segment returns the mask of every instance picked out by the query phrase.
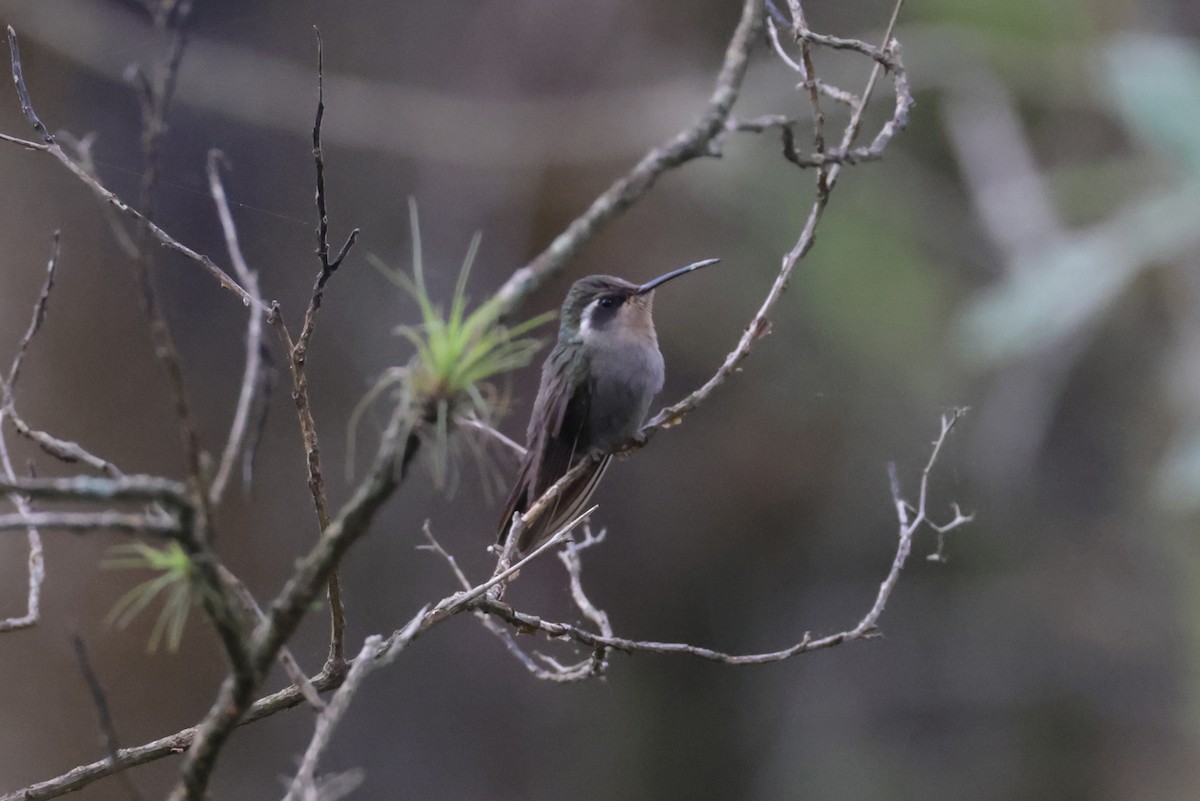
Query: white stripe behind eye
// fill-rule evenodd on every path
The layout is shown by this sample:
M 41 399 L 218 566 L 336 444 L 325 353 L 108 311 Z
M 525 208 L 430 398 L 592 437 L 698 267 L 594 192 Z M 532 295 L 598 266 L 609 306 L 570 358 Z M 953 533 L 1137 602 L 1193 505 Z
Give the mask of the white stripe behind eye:
M 585 338 L 594 330 L 592 326 L 592 315 L 596 307 L 598 299 L 591 302 L 585 307 L 581 316 L 580 328 L 580 332 Z

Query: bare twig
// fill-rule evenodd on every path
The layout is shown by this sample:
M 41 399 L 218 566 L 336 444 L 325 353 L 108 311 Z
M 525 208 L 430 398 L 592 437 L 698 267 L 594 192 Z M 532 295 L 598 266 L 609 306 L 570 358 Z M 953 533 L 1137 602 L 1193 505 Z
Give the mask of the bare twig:
M 664 172 L 702 156 L 712 155 L 714 146 L 724 132 L 726 121 L 739 94 L 751 51 L 761 30 L 763 14 L 763 0 L 745 0 L 739 22 L 726 50 L 723 63 L 707 107 L 698 120 L 669 141 L 651 150 L 625 175 L 620 178 L 592 202 L 589 208 L 552 241 L 548 248 L 510 277 L 497 293 L 506 308 L 510 308 L 563 268 L 596 233 L 640 199 Z
M 472 414 L 458 419 L 459 423 L 483 432 L 510 450 L 519 457 L 523 457 L 526 452 L 526 448 L 476 416 Z
M 252 706 L 254 693 L 281 646 L 289 639 L 322 585 L 326 583 L 345 551 L 366 532 L 377 511 L 407 476 L 407 462 L 416 449 L 410 444 L 414 437 L 405 423 L 403 409 L 396 409 L 384 433 L 372 468 L 363 482 L 331 522 L 309 554 L 300 560 L 294 573 L 271 606 L 266 620 L 257 627 L 252 638 L 250 672 L 232 672 L 226 679 L 211 710 L 199 727 L 181 769 L 182 781 L 171 794 L 173 801 L 202 798 L 217 756 L 232 730 Z
M 307 702 L 316 710 L 324 709 L 324 703 L 289 648 L 285 646 L 279 650 L 278 662 L 294 685 L 298 687 Z M 253 615 L 256 626 L 265 619 L 265 615 L 253 595 L 241 580 L 223 565 L 218 565 L 218 571 L 225 584 L 229 586 L 245 607 Z
M 56 135 L 57 140 L 72 151 L 72 157 L 79 167 L 95 180 L 99 182 L 99 173 L 92 150 L 96 137 L 95 133 L 89 133 L 82 137 L 76 137 L 67 131 L 59 130 Z M 126 222 L 112 205 L 101 202 L 99 206 L 119 247 L 130 259 L 137 259 L 139 251 L 138 245 L 130 235 Z
M 43 547 L 37 524 L 31 517 L 35 514 L 28 496 L 22 493 L 15 492 L 8 495 L 17 510 L 16 518 L 21 522 L 18 528 L 26 529 L 29 552 L 27 564 L 28 588 L 25 615 L 0 619 L 0 633 L 28 628 L 37 624 L 40 619 L 40 604 L 41 592 L 46 576 Z M 12 481 L 16 478 L 2 428 L 5 409 L 0 408 L 0 467 L 3 471 L 2 476 Z
M 161 477 L 133 475 L 109 478 L 79 476 L 68 478 L 10 478 L 0 475 L 0 493 L 18 493 L 32 500 L 43 499 L 70 502 L 86 502 L 108 501 L 158 504 L 175 516 L 157 514 L 129 515 L 109 510 L 91 513 L 33 512 L 29 515 L 0 516 L 0 529 L 19 527 L 22 519 L 37 521 L 47 526 L 90 532 L 100 527 L 169 535 L 178 541 L 188 557 L 195 574 L 204 590 L 200 598 L 229 657 L 234 676 L 240 681 L 248 681 L 252 670 L 251 652 L 245 637 L 240 602 L 220 577 L 219 562 L 196 527 L 197 511 L 204 499 L 194 497 L 184 485 Z
M 46 278 L 34 307 L 30 322 L 18 345 L 6 378 L 0 377 L 0 459 L 1 477 L 15 482 L 16 476 L 3 431 L 4 418 L 14 415 L 14 394 L 22 363 L 29 345 L 45 320 L 60 252 L 60 232 L 54 231 L 52 253 L 47 268 Z M 9 496 L 17 511 L 15 518 L 19 521 L 16 527 L 25 530 L 29 552 L 27 564 L 28 589 L 25 614 L 0 619 L 0 633 L 32 627 L 40 621 L 40 597 L 46 574 L 43 545 L 28 495 L 14 492 Z
M 55 778 L 33 784 L 0 797 L 0 801 L 31 801 L 54 798 L 80 789 L 100 779 L 146 763 L 185 752 L 194 741 L 197 733 L 196 727 L 190 727 L 137 747 L 120 749 L 115 757 L 81 765 Z M 305 702 L 302 693 L 295 685 L 257 700 L 241 723 L 246 724 L 265 718 Z M 311 684 L 323 692 L 341 684 L 342 677 L 334 677 L 323 673 L 313 678 Z
M 178 482 L 156 476 L 128 475 L 117 478 L 102 478 L 82 476 L 63 478 L 18 478 L 0 477 L 0 492 L 19 492 L 33 499 L 73 501 L 126 501 L 138 503 L 157 502 L 171 508 L 185 507 L 190 503 L 186 487 Z
M 317 801 L 316 767 L 320 756 L 367 674 L 376 669 L 391 663 L 416 635 L 428 610 L 427 606 L 417 613 L 385 649 L 383 636 L 375 635 L 367 637 L 358 655 L 354 660 L 343 684 L 335 693 L 330 702 L 318 717 L 311 740 L 306 750 L 299 768 L 285 797 L 285 801 Z
M 795 146 L 793 129 L 794 121 L 784 118 L 763 118 L 758 121 L 738 126 L 738 130 L 760 131 L 777 126 L 782 133 L 783 151 L 786 158 L 801 168 L 819 167 L 818 192 L 827 192 L 825 166 L 851 164 L 879 159 L 891 138 L 907 125 L 908 114 L 913 102 L 905 71 L 900 58 L 898 45 L 891 37 L 902 3 L 895 4 L 883 45 L 878 49 L 861 42 L 814 34 L 809 30 L 800 0 L 788 0 L 793 20 L 791 27 L 793 36 L 800 45 L 801 56 L 799 61 L 793 59 L 782 45 L 774 19 L 768 20 L 769 37 L 777 54 L 786 65 L 801 76 L 801 86 L 807 90 L 813 111 L 815 152 L 811 155 L 803 155 Z M 818 44 L 836 49 L 850 49 L 876 59 L 877 64 L 862 98 L 819 80 L 814 73 L 809 44 Z M 850 147 L 857 135 L 862 113 L 873 88 L 880 65 L 893 75 L 896 99 L 893 115 L 867 147 Z M 824 118 L 819 99 L 822 94 L 851 107 L 851 121 L 845 130 L 853 133 L 837 148 L 826 150 L 824 135 Z
M 798 240 L 789 252 L 783 257 L 780 270 L 765 299 L 745 329 L 741 338 L 717 371 L 707 382 L 680 401 L 659 411 L 644 428 L 642 434 L 632 446 L 641 447 L 656 431 L 677 425 L 687 413 L 701 403 L 736 370 L 757 341 L 768 335 L 771 329 L 768 317 L 784 291 L 795 267 L 812 246 L 816 229 L 841 170 L 841 164 L 831 164 L 826 176 L 823 191 L 818 191 Z M 839 147 L 841 151 L 847 150 L 853 142 L 860 127 L 862 114 L 871 95 L 881 67 L 876 62 L 862 96 L 862 104 L 856 108 L 845 128 Z M 902 0 L 898 0 L 885 37 L 885 45 L 892 41 L 891 36 Z
M 476 610 L 474 614 L 484 628 L 498 638 L 513 657 L 519 661 L 535 678 L 559 683 L 578 681 L 593 675 L 592 671 L 573 670 L 568 668 L 548 669 L 540 664 L 520 647 L 510 629 L 481 610 Z M 463 590 L 470 592 L 472 585 L 459 566 L 456 559 L 442 547 L 433 534 L 427 520 L 422 530 L 427 540 L 427 545 L 416 546 L 422 550 L 428 550 L 443 558 L 451 569 Z M 590 661 L 583 664 L 590 665 Z
M 895 53 L 889 51 L 886 45 L 896 20 L 895 12 L 889 24 L 889 35 L 885 37 L 885 45 L 880 47 L 874 47 L 860 40 L 843 38 L 816 33 L 806 28 L 793 30 L 794 36 L 801 41 L 820 45 L 831 49 L 855 52 L 872 59 L 881 67 L 888 70 L 894 70 L 898 67 Z M 894 7 L 897 11 L 902 3 Z M 791 7 L 798 4 L 788 3 Z
M 565 541 L 572 531 L 590 516 L 598 506 L 594 505 L 561 528 L 543 543 L 513 564 L 507 564 L 502 558 L 501 565 L 489 580 L 467 592 L 445 599 L 433 608 L 433 613 L 454 614 L 471 605 L 480 596 L 486 594 L 494 588 L 503 586 L 507 579 L 516 574 L 526 564 Z
M 329 529 L 330 519 L 324 485 L 316 426 L 309 398 L 306 367 L 307 353 L 326 283 L 341 264 L 357 239 L 360 230 L 354 228 L 332 262 L 329 257 L 327 204 L 324 177 L 324 159 L 321 141 L 321 131 L 324 112 L 323 42 L 315 26 L 317 44 L 318 66 L 318 101 L 312 135 L 316 180 L 315 199 L 318 217 L 317 236 L 317 253 L 321 267 L 314 285 L 299 337 L 293 342 L 276 308 L 270 318 L 278 327 L 288 352 L 293 384 L 292 396 L 296 407 L 306 454 L 309 487 L 321 532 Z M 338 572 L 335 565 L 329 576 L 327 593 L 330 607 L 330 644 L 328 656 L 331 670 L 340 670 L 344 664 L 344 639 L 345 617 Z
M 84 642 L 78 634 L 73 637 L 73 644 L 79 666 L 96 708 L 100 728 L 104 738 L 110 761 L 115 763 L 120 748 L 120 744 L 104 690 L 90 661 Z M 121 777 L 131 801 L 141 801 L 142 796 L 128 774 L 122 773 Z
M 769 33 L 773 45 L 782 60 L 799 73 L 801 77 L 801 86 L 806 89 L 813 114 L 813 136 L 814 148 L 817 155 L 823 155 L 825 151 L 825 137 L 824 133 L 825 117 L 820 102 L 820 93 L 813 64 L 809 42 L 800 38 L 801 60 L 797 63 L 789 58 L 782 47 L 773 21 L 769 20 Z M 800 31 L 808 29 L 801 3 L 797 0 L 790 0 L 789 5 L 793 19 L 793 31 Z M 823 170 L 818 173 L 818 191 L 827 191 L 825 184 L 825 174 Z M 786 142 L 786 134 L 791 129 L 784 129 Z M 785 153 L 790 149 L 785 146 Z
M 612 636 L 613 632 L 607 613 L 595 606 L 587 596 L 582 586 L 582 560 L 580 554 L 585 550 L 603 542 L 607 532 L 603 528 L 599 534 L 593 535 L 589 527 L 585 527 L 585 538 L 578 542 L 568 542 L 558 556 L 568 573 L 572 598 L 585 617 L 592 621 L 605 636 Z
M 31 511 L 27 513 L 0 514 L 0 531 L 31 528 L 57 529 L 81 532 L 91 532 L 105 529 L 130 533 L 161 535 L 177 534 L 181 530 L 178 523 L 154 515 L 121 513 L 109 510 L 97 512 L 75 512 Z
M 250 431 L 251 413 L 255 405 L 256 391 L 262 384 L 262 316 L 257 307 L 252 307 L 249 315 L 246 338 L 246 357 L 239 397 L 231 427 L 218 469 L 210 487 L 210 499 L 214 505 L 219 503 L 238 457 L 246 444 Z M 211 193 L 216 206 L 232 264 L 239 278 L 249 294 L 261 302 L 257 273 L 249 268 L 241 251 L 236 228 L 220 176 L 220 162 L 225 158 L 221 152 L 214 149 L 209 152 L 207 167 Z
M 41 290 L 30 322 L 19 343 L 8 373 L 6 384 L 8 394 L 14 391 L 19 378 L 20 369 L 26 354 L 27 348 L 45 320 L 50 296 L 53 289 L 56 271 L 60 253 L 61 234 L 57 229 L 53 235 L 53 249 L 47 266 L 46 277 Z
M 572 624 L 553 622 L 520 612 L 501 602 L 485 597 L 478 602 L 478 608 L 497 617 L 520 630 L 536 630 L 553 639 L 568 639 L 598 651 L 608 648 L 629 653 L 644 652 L 664 654 L 683 654 L 732 665 L 761 664 L 786 660 L 799 654 L 832 647 L 855 640 L 877 637 L 879 620 L 893 592 L 910 554 L 913 535 L 923 526 L 927 526 L 941 536 L 973 520 L 973 515 L 963 514 L 957 505 L 953 505 L 954 517 L 943 525 L 931 521 L 927 515 L 928 481 L 946 440 L 965 410 L 956 410 L 942 418 L 941 427 L 922 472 L 916 503 L 911 505 L 902 496 L 893 466 L 889 465 L 893 499 L 898 519 L 898 545 L 890 570 L 882 583 L 870 608 L 854 627 L 838 633 L 814 639 L 807 631 L 796 644 L 775 651 L 737 655 L 689 644 L 633 640 L 592 632 Z
M 422 531 L 427 541 L 425 545 L 416 546 L 418 550 L 428 550 L 443 558 L 447 563 L 463 590 L 468 592 L 471 588 L 471 583 L 452 555 L 444 549 L 434 535 L 428 518 L 423 524 Z
M 234 293 L 247 305 L 255 305 L 264 313 L 269 309 L 256 300 L 232 278 L 209 258 L 182 244 L 102 185 L 67 154 L 48 131 L 32 107 L 23 77 L 16 33 L 10 25 L 7 30 L 13 76 L 23 113 L 43 140 L 40 144 L 0 134 L 0 139 L 31 149 L 46 152 L 60 162 L 105 202 L 136 221 L 145 223 L 150 233 L 165 247 L 178 253 L 199 264 L 226 289 Z
M 475 587 L 445 598 L 435 606 L 423 608 L 398 631 L 385 640 L 378 636 L 367 637 L 344 682 L 320 716 L 310 742 L 284 801 L 295 801 L 311 799 L 318 759 L 367 673 L 390 662 L 422 632 L 457 613 L 469 609 L 478 598 L 484 597 L 491 588 L 558 544 L 596 508 L 592 507 L 511 568 L 509 573 L 500 574 Z M 448 559 L 460 582 L 466 580 L 456 563 L 437 542 L 426 524 L 425 533 L 431 548 Z
M 250 416 L 253 422 L 242 451 L 242 471 L 243 492 L 248 495 L 252 487 L 255 459 L 265 428 L 278 379 L 278 373 L 273 356 L 264 343 L 260 350 L 260 359 L 263 367 L 259 372 L 258 386 L 254 392 L 255 403 Z
M 0 619 L 0 633 L 29 628 L 37 624 L 40 619 L 40 594 L 46 575 L 43 548 L 37 528 L 25 516 L 29 551 L 27 566 L 27 572 L 29 585 L 26 606 L 26 614 Z
M 593 535 L 589 527 L 585 526 L 583 539 L 578 542 L 567 542 L 563 549 L 559 551 L 558 556 L 568 573 L 571 596 L 581 613 L 597 627 L 601 636 L 613 637 L 614 633 L 607 613 L 595 606 L 588 597 L 582 585 L 582 551 L 604 541 L 606 530 L 601 530 L 599 534 Z M 583 681 L 603 674 L 607 668 L 607 647 L 598 647 L 593 649 L 588 658 L 572 665 L 562 665 L 550 657 L 542 654 L 536 654 L 550 669 L 538 677 L 559 682 Z
M 200 441 L 199 429 L 192 410 L 181 360 L 155 284 L 154 255 L 149 247 L 158 180 L 161 143 L 168 129 L 167 117 L 186 43 L 186 25 L 191 8 L 191 0 L 180 0 L 172 5 L 177 13 L 155 14 L 155 28 L 161 33 L 171 30 L 170 47 L 165 62 L 152 68 L 154 75 L 148 75 L 139 66 L 131 72 L 142 105 L 142 136 L 143 168 L 140 187 L 141 218 L 136 229 L 136 254 L 132 261 L 143 311 L 146 316 L 154 354 L 167 379 L 191 483 L 199 500 L 195 522 L 199 538 L 208 539 L 212 517 L 207 469 L 208 460 Z

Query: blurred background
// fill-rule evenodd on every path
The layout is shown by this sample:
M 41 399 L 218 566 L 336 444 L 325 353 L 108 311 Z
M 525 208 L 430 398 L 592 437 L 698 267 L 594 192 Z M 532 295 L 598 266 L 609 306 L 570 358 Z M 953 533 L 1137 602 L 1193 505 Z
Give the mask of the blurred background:
M 938 466 L 929 501 L 940 514 L 956 501 L 979 517 L 947 540 L 945 564 L 926 561 L 937 542 L 924 534 L 881 622 L 885 637 L 762 667 L 736 668 L 677 657 L 614 655 L 607 679 L 565 687 L 536 681 L 469 617 L 439 627 L 367 683 L 321 768 L 366 772 L 355 798 L 1194 799 L 1200 775 L 1200 606 L 1196 525 L 1200 499 L 1200 7 L 1185 1 L 927 0 L 908 4 L 897 28 L 918 103 L 882 162 L 846 169 L 816 239 L 746 368 L 682 425 L 610 471 L 597 499 L 610 539 L 585 557 L 586 586 L 622 635 L 756 652 L 853 626 L 868 608 L 894 554 L 896 526 L 885 465 L 894 460 L 910 494 L 945 410 L 971 406 Z M 209 147 L 229 156 L 226 184 L 249 263 L 295 323 L 316 274 L 311 146 L 317 24 L 325 40 L 327 173 L 333 241 L 361 226 L 360 245 L 330 286 L 308 363 L 332 503 L 345 501 L 346 420 L 382 372 L 411 356 L 394 326 L 417 321 L 417 307 L 366 263 L 367 253 L 408 269 L 407 196 L 419 201 L 430 291 L 447 299 L 472 232 L 484 233 L 470 294 L 484 299 L 649 148 L 691 122 L 704 105 L 741 4 L 732 0 L 587 2 L 198 1 L 165 143 L 158 220 L 183 242 L 228 264 L 203 172 Z M 29 353 L 17 404 L 30 423 L 81 443 L 129 471 L 184 475 L 167 389 L 154 361 L 129 266 L 90 192 L 49 157 L 0 146 L 0 359 L 6 364 L 29 318 L 56 227 L 64 231 L 59 277 L 47 324 Z M 0 639 L 0 790 L 10 791 L 105 756 L 96 713 L 71 648 L 76 633 L 86 641 L 123 745 L 136 745 L 193 724 L 205 713 L 224 671 L 219 643 L 196 613 L 178 654 L 145 652 L 153 613 L 121 631 L 104 625 L 106 611 L 143 576 L 98 567 L 117 536 L 49 534 L 42 624 Z M 810 206 L 814 176 L 783 162 L 775 135 L 731 137 L 723 155 L 672 173 L 523 306 L 523 315 L 556 308 L 572 280 L 599 271 L 640 281 L 699 258 L 722 256 L 722 265 L 659 292 L 656 316 L 668 374 L 664 402 L 680 397 L 711 374 L 758 305 Z M 101 180 L 132 201 L 140 176 L 138 104 L 122 73 L 165 52 L 135 1 L 0 0 L 0 22 L 17 28 L 33 102 L 51 130 L 90 133 Z M 469 458 L 450 496 L 420 471 L 343 564 L 351 647 L 454 589 L 446 565 L 416 548 L 424 519 L 475 579 L 487 575 L 498 503 Z M 219 520 L 219 551 L 261 599 L 272 596 L 316 535 L 292 403 L 282 388 L 273 399 L 250 496 L 233 490 Z M 157 273 L 207 447 L 220 451 L 239 388 L 246 310 L 192 264 L 162 251 Z M 313 713 L 302 707 L 238 731 L 214 778 L 213 798 L 272 798 L 310 736 Z M 760 45 L 736 113 L 808 115 L 794 76 Z M 530 612 L 572 619 L 562 568 L 549 558 L 526 571 L 507 597 Z M 814 30 L 879 41 L 891 4 L 809 2 Z M 24 611 L 24 537 L 0 539 L 0 617 Z M 859 57 L 816 51 L 817 70 L 829 81 L 860 92 L 869 68 Z M 513 376 L 506 433 L 522 435 L 538 379 L 536 366 Z M 325 657 L 326 615 L 317 610 L 293 643 L 312 672 Z M 169 758 L 127 773 L 148 798 L 169 788 L 179 761 Z M 0 132 L 31 137 L 10 85 L 0 90 Z M 130 798 L 119 779 L 89 785 L 81 799 Z M 382 426 L 384 409 L 368 415 L 359 434 L 369 444 Z M 882 82 L 874 122 L 892 105 Z M 515 464 L 496 457 L 505 482 Z

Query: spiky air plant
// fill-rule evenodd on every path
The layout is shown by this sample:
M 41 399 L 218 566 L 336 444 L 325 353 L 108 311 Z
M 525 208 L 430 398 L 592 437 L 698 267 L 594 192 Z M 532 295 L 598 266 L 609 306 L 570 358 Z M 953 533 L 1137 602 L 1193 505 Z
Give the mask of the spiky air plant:
M 169 542 L 160 549 L 141 542 L 115 545 L 101 565 L 107 569 L 151 570 L 160 574 L 138 585 L 121 596 L 106 617 L 106 623 L 124 628 L 131 622 L 159 596 L 164 595 L 165 599 L 151 632 L 148 647 L 149 652 L 155 652 L 164 639 L 167 650 L 173 652 L 178 651 L 191 608 L 198 599 L 199 589 L 195 583 L 193 566 L 187 554 L 177 542 Z
M 415 352 L 407 364 L 387 370 L 355 408 L 348 423 L 348 468 L 353 466 L 355 433 L 364 412 L 383 394 L 392 391 L 408 418 L 410 450 L 422 442 L 437 486 L 453 490 L 456 438 L 450 436 L 462 419 L 473 418 L 490 427 L 503 405 L 503 397 L 492 382 L 502 375 L 527 365 L 544 343 L 526 334 L 555 318 L 550 312 L 511 327 L 502 324 L 503 304 L 495 296 L 472 309 L 465 289 L 481 241 L 479 233 L 472 238 L 447 308 L 434 303 L 426 284 L 416 203 L 409 199 L 412 252 L 412 275 L 390 267 L 373 255 L 368 257 L 373 265 L 415 301 L 420 313 L 420 323 L 397 326 L 394 332 L 411 342 Z M 471 437 L 462 438 L 485 467 L 487 463 L 485 452 Z M 406 452 L 405 465 L 412 455 Z

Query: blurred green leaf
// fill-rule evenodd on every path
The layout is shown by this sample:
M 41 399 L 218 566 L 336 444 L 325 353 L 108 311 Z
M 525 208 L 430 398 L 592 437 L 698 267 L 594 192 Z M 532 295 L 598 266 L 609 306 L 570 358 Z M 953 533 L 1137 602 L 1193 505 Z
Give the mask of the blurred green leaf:
M 1132 202 L 1107 221 L 1029 254 L 1011 266 L 1010 274 L 967 308 L 959 327 L 962 349 L 972 358 L 987 362 L 1005 361 L 1051 343 L 1072 332 L 1105 310 L 1125 289 L 1143 267 L 1177 257 L 1200 243 L 1200 186 L 1190 185 L 1183 189 Z
M 1142 34 L 1132 34 L 1118 38 L 1106 48 L 1104 61 L 1106 83 L 1116 110 L 1128 128 L 1153 147 L 1187 170 L 1193 178 L 1200 178 L 1200 130 L 1196 127 L 1200 116 L 1200 52 L 1193 43 L 1180 39 Z

